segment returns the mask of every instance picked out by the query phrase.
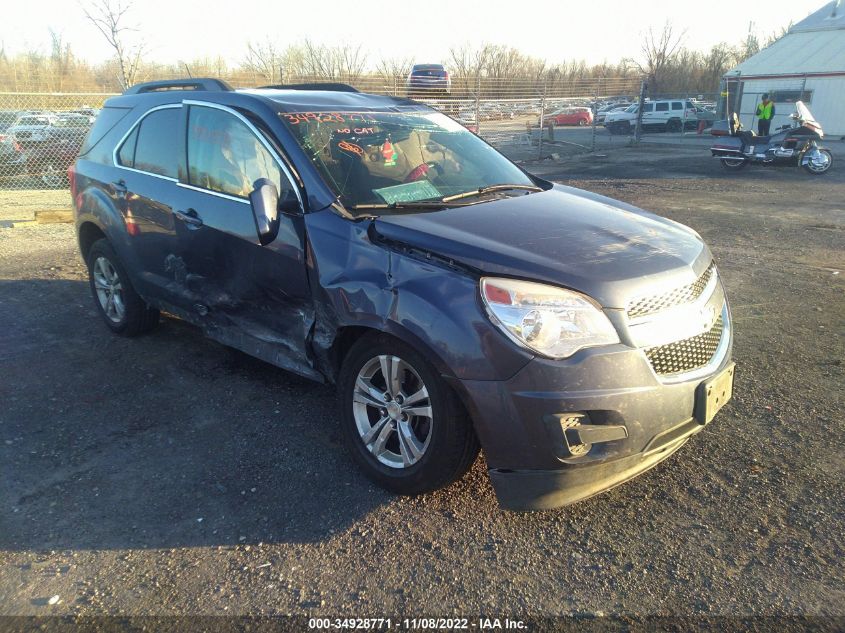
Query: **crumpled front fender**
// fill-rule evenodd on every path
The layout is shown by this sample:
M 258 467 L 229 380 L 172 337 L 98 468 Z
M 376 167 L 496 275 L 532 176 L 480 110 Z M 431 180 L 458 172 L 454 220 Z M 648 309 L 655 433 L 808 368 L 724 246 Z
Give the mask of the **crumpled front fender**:
M 518 348 L 491 324 L 480 302 L 477 273 L 440 260 L 435 253 L 418 251 L 400 243 L 389 243 L 381 239 L 370 220 L 348 220 L 329 210 L 306 215 L 309 257 L 308 263 L 316 318 L 311 344 L 318 365 L 324 373 L 331 373 L 331 349 L 340 331 L 346 327 L 360 327 L 388 333 L 408 343 L 429 359 L 442 374 L 463 379 L 499 380 L 512 376 L 531 359 L 532 355 Z

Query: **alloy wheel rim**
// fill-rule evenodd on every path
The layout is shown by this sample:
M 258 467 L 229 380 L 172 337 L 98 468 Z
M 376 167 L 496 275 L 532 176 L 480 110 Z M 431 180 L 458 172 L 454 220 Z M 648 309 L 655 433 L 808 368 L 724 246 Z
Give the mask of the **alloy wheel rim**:
M 93 277 L 96 294 L 101 307 L 107 318 L 114 323 L 120 323 L 125 317 L 125 307 L 122 283 L 114 267 L 107 258 L 100 256 L 95 260 L 93 268 Z
M 378 355 L 363 365 L 356 379 L 353 395 L 353 414 L 357 430 L 364 445 L 373 457 L 386 466 L 398 469 L 409 468 L 420 461 L 428 449 L 432 435 L 433 416 L 430 398 L 426 385 L 413 367 L 399 357 L 390 355 Z
M 819 152 L 816 157 L 811 157 L 808 162 L 810 169 L 817 173 L 821 173 L 825 171 L 829 168 L 831 161 L 829 156 L 823 152 Z

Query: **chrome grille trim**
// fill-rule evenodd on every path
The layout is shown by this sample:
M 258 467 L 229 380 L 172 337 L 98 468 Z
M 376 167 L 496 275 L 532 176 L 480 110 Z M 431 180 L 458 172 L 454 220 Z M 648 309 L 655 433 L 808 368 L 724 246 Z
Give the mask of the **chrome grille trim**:
M 704 377 L 716 370 L 726 357 L 731 339 L 731 325 L 728 305 L 725 301 L 720 317 L 708 332 L 686 339 L 663 345 L 643 349 L 652 369 L 661 381 L 665 383 L 682 382 Z
M 629 319 L 637 319 L 675 306 L 693 302 L 697 300 L 707 287 L 711 280 L 716 275 L 715 263 L 711 262 L 707 269 L 693 282 L 684 286 L 678 287 L 660 294 L 646 296 L 635 298 L 628 302 L 626 310 Z

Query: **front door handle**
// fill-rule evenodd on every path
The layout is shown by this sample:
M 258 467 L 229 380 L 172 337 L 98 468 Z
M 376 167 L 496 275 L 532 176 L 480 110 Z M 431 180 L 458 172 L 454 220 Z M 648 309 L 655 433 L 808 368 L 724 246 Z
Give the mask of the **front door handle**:
M 175 216 L 190 226 L 198 228 L 202 226 L 203 222 L 194 209 L 190 208 L 188 210 L 182 211 L 174 209 L 172 212 Z

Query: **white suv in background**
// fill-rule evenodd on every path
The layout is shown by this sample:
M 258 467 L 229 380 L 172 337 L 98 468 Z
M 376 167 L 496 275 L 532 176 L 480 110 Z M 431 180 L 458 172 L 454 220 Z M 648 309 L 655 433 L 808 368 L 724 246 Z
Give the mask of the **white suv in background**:
M 664 100 L 646 101 L 643 106 L 642 129 L 659 129 L 671 132 L 677 132 L 696 127 L 698 123 L 698 116 L 696 108 L 692 102 L 679 99 L 668 99 Z M 623 111 L 608 113 L 603 124 L 611 134 L 628 134 L 635 128 L 639 108 L 639 104 L 634 104 Z

